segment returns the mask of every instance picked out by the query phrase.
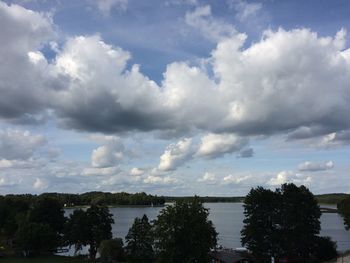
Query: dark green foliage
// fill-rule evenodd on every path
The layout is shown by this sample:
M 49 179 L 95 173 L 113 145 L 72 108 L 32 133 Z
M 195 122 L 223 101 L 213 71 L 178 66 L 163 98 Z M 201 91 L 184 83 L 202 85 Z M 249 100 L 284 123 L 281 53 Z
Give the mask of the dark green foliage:
M 99 248 L 100 257 L 100 261 L 104 263 L 110 263 L 124 261 L 125 257 L 123 246 L 123 242 L 121 238 L 114 238 L 116 239 L 104 240 L 102 241 Z
M 330 237 L 319 237 L 317 236 L 314 244 L 315 248 L 313 252 L 314 257 L 316 258 L 318 262 L 322 262 L 326 261 L 331 260 L 337 257 L 338 255 L 336 248 L 337 248 L 336 243 L 337 242 L 332 241 Z
M 79 195 L 83 204 L 110 205 L 163 205 L 165 201 L 164 198 L 150 195 L 148 195 L 144 192 L 140 193 L 131 194 L 123 192 L 121 193 L 116 193 L 94 192 L 90 192 Z
M 111 239 L 112 237 L 112 225 L 114 221 L 107 207 L 93 205 L 85 211 L 81 210 L 75 210 L 68 220 L 65 227 L 65 236 L 66 240 L 69 245 L 75 245 L 76 250 L 80 250 L 82 246 L 86 245 L 90 245 L 89 251 L 90 259 L 94 261 L 96 256 L 97 250 L 100 243 L 104 240 Z
M 64 230 L 64 237 L 68 245 L 74 245 L 75 249 L 75 254 L 85 246 L 88 244 L 88 238 L 89 226 L 86 212 L 80 209 L 76 210 L 74 210 L 74 211 L 69 217 L 69 218 L 66 223 Z
M 242 236 L 242 244 L 252 251 L 255 256 L 265 262 L 269 262 L 271 256 L 288 258 L 302 262 L 308 262 L 315 251 L 315 244 L 320 228 L 320 220 L 321 212 L 316 200 L 310 191 L 304 186 L 297 187 L 293 184 L 284 184 L 279 190 L 273 191 L 259 187 L 251 190 L 245 199 L 244 206 L 244 226 L 241 232 Z
M 157 219 L 154 224 L 155 246 L 158 262 L 167 262 L 171 263 L 180 262 L 209 262 L 209 258 L 208 253 L 210 249 L 215 247 L 217 242 L 217 233 L 212 223 L 208 218 L 209 211 L 204 208 L 201 202 L 196 198 L 189 202 L 180 201 L 175 203 L 174 205 L 168 206 L 160 212 Z
M 244 197 L 224 197 L 208 196 L 204 196 L 202 197 L 197 197 L 195 198 L 199 198 L 200 201 L 204 203 L 214 203 L 221 202 L 219 203 L 230 202 L 235 203 L 244 201 Z M 195 197 L 191 196 L 175 197 L 168 196 L 166 196 L 164 197 L 166 202 L 185 201 L 190 201 Z
M 0 198 L 0 211 L 1 215 L 0 220 L 0 233 L 3 239 L 3 243 L 8 245 L 11 250 L 15 247 L 11 245 L 13 240 L 17 248 L 22 250 L 26 255 L 33 254 L 39 254 L 42 252 L 47 252 L 50 250 L 54 250 L 60 243 L 61 239 L 60 235 L 62 231 L 65 218 L 64 217 L 64 212 L 61 205 L 55 199 L 36 199 L 30 195 L 9 195 Z
M 109 212 L 108 208 L 103 206 L 98 206 L 92 205 L 86 212 L 87 216 L 87 220 L 89 228 L 88 234 L 88 239 L 90 258 L 93 259 L 96 257 L 97 249 L 100 243 L 104 240 L 112 238 L 112 226 L 111 226 L 114 222 L 112 216 Z
M 35 204 L 38 200 L 45 199 L 55 199 L 62 206 L 69 207 L 76 206 L 91 205 L 91 204 L 100 205 L 164 205 L 165 201 L 164 197 L 149 195 L 143 192 L 139 193 L 131 194 L 123 192 L 119 193 L 99 192 L 86 192 L 88 193 L 78 194 L 56 193 L 44 193 L 38 196 L 29 194 L 21 195 L 12 195 L 0 196 L 0 212 L 1 210 L 2 200 L 5 200 L 10 203 L 16 204 L 15 208 L 20 210 L 24 208 L 28 209 L 31 205 Z M 1 223 L 2 219 L 0 219 L 0 227 L 2 222 Z
M 55 199 L 63 206 L 76 206 L 83 205 L 79 194 L 75 194 L 59 193 L 44 193 L 40 195 L 39 194 L 38 198 L 50 198 Z
M 314 239 L 320 231 L 320 221 L 321 213 L 317 202 L 312 193 L 304 186 L 297 187 L 293 184 L 283 184 L 280 192 L 280 198 L 282 203 L 280 208 L 281 224 L 281 235 L 286 238 L 281 241 L 282 248 L 285 255 L 295 258 L 308 259 L 312 253 L 314 241 Z
M 12 238 L 17 230 L 19 223 L 20 219 L 25 216 L 30 207 L 31 197 L 30 195 L 8 195 L 6 196 L 0 196 L 0 236 L 5 236 L 5 238 Z
M 244 207 L 244 213 L 245 217 L 244 221 L 244 227 L 241 232 L 242 238 L 242 244 L 247 246 L 254 254 L 256 258 L 268 260 L 272 255 L 280 254 L 280 249 L 278 245 L 280 238 L 279 212 L 280 208 L 279 194 L 270 190 L 259 187 L 251 190 L 245 198 Z
M 23 252 L 25 256 L 37 255 L 43 252 L 51 252 L 57 247 L 59 238 L 57 234 L 50 226 L 46 224 L 27 222 L 23 222 L 19 227 L 16 233 L 16 246 Z
M 350 197 L 347 197 L 347 198 L 343 200 L 339 203 L 338 203 L 337 207 L 339 212 L 343 218 L 344 222 L 345 229 L 348 230 L 350 229 Z
M 47 197 L 41 197 L 36 200 L 33 206 L 28 215 L 28 219 L 30 222 L 46 224 L 50 226 L 52 229 L 58 233 L 62 233 L 65 221 L 64 212 L 63 207 L 58 200 L 53 198 Z
M 146 215 L 141 218 L 135 218 L 134 222 L 131 228 L 130 228 L 126 237 L 126 244 L 127 242 L 126 250 L 128 257 L 131 262 L 138 262 L 143 263 L 154 262 L 153 239 L 152 227 Z

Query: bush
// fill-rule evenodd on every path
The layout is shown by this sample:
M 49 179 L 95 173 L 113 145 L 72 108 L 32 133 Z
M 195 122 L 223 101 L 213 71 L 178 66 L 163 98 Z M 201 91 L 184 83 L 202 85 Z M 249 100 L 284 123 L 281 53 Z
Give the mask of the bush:
M 121 261 L 125 259 L 125 254 L 123 248 L 123 242 L 121 238 L 114 238 L 116 239 L 105 240 L 101 242 L 99 249 L 100 257 L 100 261 L 104 263 L 109 263 Z
M 316 259 L 320 262 L 327 261 L 325 260 L 330 260 L 336 258 L 338 254 L 336 250 L 337 246 L 336 247 L 336 242 L 332 241 L 330 237 L 317 237 L 316 240 L 315 244 L 316 244 L 314 255 Z

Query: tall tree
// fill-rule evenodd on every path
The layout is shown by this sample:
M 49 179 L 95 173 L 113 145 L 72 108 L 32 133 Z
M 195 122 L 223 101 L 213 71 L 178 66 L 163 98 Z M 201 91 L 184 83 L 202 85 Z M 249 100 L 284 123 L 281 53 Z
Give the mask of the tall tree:
M 75 249 L 75 254 L 88 244 L 88 234 L 90 230 L 87 218 L 87 215 L 85 211 L 81 209 L 78 209 L 73 211 L 66 223 L 64 229 L 64 237 L 66 241 L 67 245 L 71 246 L 73 245 Z
M 263 259 L 267 261 L 272 255 L 276 255 L 280 253 L 281 249 L 278 245 L 280 241 L 280 224 L 279 220 L 280 202 L 280 194 L 261 187 L 256 188 L 251 190 L 246 197 L 244 203 L 244 213 L 245 217 L 244 221 L 244 226 L 241 232 L 242 240 L 241 238 L 242 244 L 248 247 L 252 251 L 256 258 Z
M 308 262 L 311 258 L 315 257 L 316 251 L 315 242 L 316 244 L 320 228 L 320 220 L 321 212 L 316 200 L 311 192 L 304 186 L 297 187 L 293 184 L 284 184 L 279 190 L 273 191 L 259 187 L 251 190 L 247 196 L 244 203 L 244 226 L 241 232 L 242 236 L 242 244 L 252 251 L 255 256 L 265 262 L 269 262 L 271 256 L 280 257 L 286 257 L 301 262 Z
M 344 222 L 345 229 L 348 230 L 350 229 L 350 196 L 341 201 L 337 206 L 339 212 L 343 218 Z
M 145 215 L 141 218 L 135 218 L 134 222 L 132 226 L 129 230 L 127 235 L 125 239 L 127 244 L 126 251 L 131 262 L 149 263 L 154 261 L 153 240 L 152 225 L 150 224 L 147 216 Z
M 283 184 L 280 191 L 281 199 L 280 213 L 281 217 L 281 233 L 283 237 L 288 237 L 281 240 L 285 255 L 293 258 L 302 259 L 308 259 L 314 253 L 314 245 L 320 230 L 320 221 L 321 211 L 316 199 L 310 191 L 304 186 L 297 187 L 295 184 Z
M 81 210 L 76 210 L 71 214 L 65 227 L 65 235 L 68 245 L 75 245 L 76 249 L 81 249 L 82 246 L 89 245 L 89 254 L 90 258 L 94 263 L 96 256 L 97 250 L 100 244 L 103 240 L 112 239 L 112 225 L 114 221 L 107 207 L 103 206 L 93 205 L 85 211 Z
M 192 200 L 187 202 L 183 201 L 177 201 L 174 205 L 168 206 L 160 212 L 154 224 L 155 242 L 155 247 L 159 262 L 167 262 L 171 263 L 180 262 L 209 262 L 210 259 L 208 254 L 211 248 L 215 248 L 217 241 L 217 233 L 212 223 L 208 218 L 209 213 L 207 208 L 204 207 L 197 197 Z

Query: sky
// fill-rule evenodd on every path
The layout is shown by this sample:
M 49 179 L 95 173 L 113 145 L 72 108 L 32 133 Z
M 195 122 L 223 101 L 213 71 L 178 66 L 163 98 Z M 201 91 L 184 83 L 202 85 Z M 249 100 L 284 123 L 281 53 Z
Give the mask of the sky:
M 306 186 L 316 194 L 350 192 L 350 46 L 347 31 L 350 27 L 350 2 L 346 0 L 297 0 L 263 0 L 259 1 L 237 0 L 206 1 L 202 0 L 74 0 L 24 0 L 0 1 L 0 194 L 57 192 L 80 193 L 89 191 L 140 192 L 161 195 L 241 196 L 247 194 L 252 187 L 262 186 L 273 189 L 284 183 L 293 183 Z

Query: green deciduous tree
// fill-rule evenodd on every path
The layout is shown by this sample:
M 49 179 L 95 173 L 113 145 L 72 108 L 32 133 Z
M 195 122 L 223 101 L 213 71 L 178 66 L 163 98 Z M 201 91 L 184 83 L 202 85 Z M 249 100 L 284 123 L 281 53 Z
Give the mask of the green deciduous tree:
M 80 249 L 81 251 L 82 247 L 87 245 L 88 243 L 89 223 L 88 225 L 87 215 L 85 211 L 80 209 L 78 209 L 73 211 L 73 212 L 69 217 L 65 225 L 64 232 L 64 237 L 66 241 L 67 245 L 74 246 L 75 250 L 75 255 Z
M 269 262 L 271 256 L 280 257 L 286 257 L 301 262 L 309 262 L 315 255 L 315 243 L 317 242 L 320 229 L 320 220 L 321 212 L 316 200 L 311 192 L 304 186 L 297 187 L 293 184 L 285 184 L 279 189 L 273 191 L 259 187 L 251 190 L 245 199 L 244 206 L 244 226 L 241 232 L 242 236 L 242 244 L 252 251 L 254 255 L 262 261 Z
M 350 229 L 350 196 L 341 201 L 337 206 L 339 212 L 343 218 L 344 222 L 345 229 L 348 230 Z
M 290 256 L 294 258 L 307 260 L 313 253 L 315 240 L 320 231 L 320 222 L 321 212 L 317 201 L 311 192 L 304 186 L 297 187 L 295 184 L 283 184 L 280 190 L 280 194 L 281 204 L 280 209 L 281 223 L 281 234 L 284 238 L 280 241 L 285 255 Z
M 9 218 L 14 220 L 12 226 L 15 231 L 15 238 L 14 240 L 17 247 L 23 251 L 25 255 L 38 254 L 43 252 L 47 253 L 49 252 L 53 253 L 56 248 L 61 245 L 63 226 L 65 221 L 64 212 L 61 204 L 56 199 L 48 198 L 39 198 L 33 202 L 31 206 L 29 206 L 29 199 L 25 196 L 18 196 L 14 201 L 12 197 L 6 197 L 8 202 L 8 209 L 10 217 Z M 11 207 L 10 203 L 19 204 L 19 207 Z M 6 227 L 8 231 L 12 228 Z
M 280 227 L 279 216 L 280 206 L 279 193 L 259 187 L 251 190 L 246 197 L 244 203 L 244 213 L 245 217 L 244 221 L 244 227 L 241 232 L 242 238 L 242 244 L 247 246 L 257 258 L 264 259 L 269 259 L 273 255 L 279 254 L 281 249 L 278 245 L 280 237 Z
M 89 255 L 91 260 L 95 261 L 97 250 L 100 244 L 103 240 L 112 239 L 112 225 L 114 221 L 107 207 L 93 205 L 85 211 L 81 210 L 75 210 L 70 216 L 65 227 L 65 237 L 69 245 L 75 245 L 76 250 L 82 249 L 82 246 L 89 245 Z
M 167 262 L 171 263 L 180 262 L 209 262 L 209 258 L 208 254 L 211 248 L 215 248 L 217 241 L 217 233 L 212 223 L 208 218 L 209 212 L 204 207 L 197 197 L 192 200 L 187 202 L 183 201 L 179 201 L 172 205 L 168 206 L 160 212 L 157 219 L 154 224 L 155 244 L 158 262 Z
M 41 197 L 34 203 L 32 208 L 29 212 L 28 217 L 29 222 L 46 224 L 50 226 L 54 231 L 58 233 L 62 233 L 65 221 L 63 206 L 58 200 L 50 197 Z
M 48 224 L 35 223 L 31 222 L 23 222 L 19 227 L 16 233 L 16 246 L 23 252 L 25 256 L 37 255 L 43 252 L 49 252 L 55 249 L 58 245 L 59 240 L 58 235 Z
M 130 228 L 126 237 L 126 241 L 127 245 L 126 247 L 126 251 L 131 262 L 138 262 L 143 263 L 154 262 L 153 239 L 152 225 L 150 224 L 147 216 L 144 214 L 142 218 L 135 218 L 134 222 L 131 228 Z
M 27 213 L 30 208 L 30 199 L 25 195 L 9 195 L 5 196 L 0 196 L 0 234 L 3 238 L 8 239 L 6 238 L 12 239 L 17 231 L 20 219 L 26 216 Z

